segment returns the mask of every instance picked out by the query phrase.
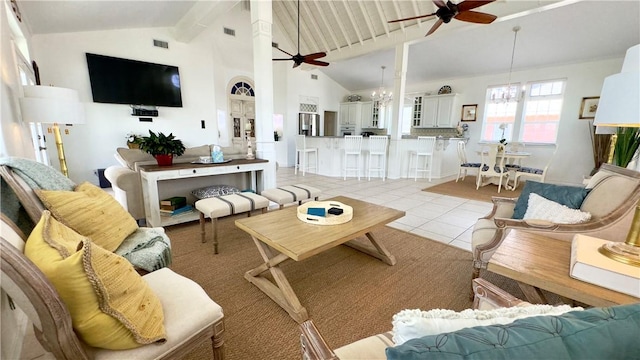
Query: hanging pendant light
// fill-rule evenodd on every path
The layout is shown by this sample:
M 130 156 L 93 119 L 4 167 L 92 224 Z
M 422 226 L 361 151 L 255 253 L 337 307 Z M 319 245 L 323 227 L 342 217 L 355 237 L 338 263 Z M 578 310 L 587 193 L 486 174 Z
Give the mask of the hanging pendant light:
M 519 102 L 518 89 L 511 85 L 511 80 L 514 60 L 516 44 L 517 36 L 518 31 L 522 28 L 520 26 L 516 26 L 511 29 L 514 33 L 514 37 L 511 58 L 509 73 L 508 82 L 507 86 L 499 91 L 499 94 L 493 93 L 491 97 L 492 102 L 497 103 Z
M 392 91 L 387 94 L 385 89 L 384 88 L 384 71 L 386 67 L 387 66 L 381 66 L 382 72 L 381 82 L 380 86 L 378 90 L 373 92 L 371 96 L 372 101 L 377 102 L 378 102 L 380 108 L 381 107 L 386 107 L 388 104 L 392 99 Z

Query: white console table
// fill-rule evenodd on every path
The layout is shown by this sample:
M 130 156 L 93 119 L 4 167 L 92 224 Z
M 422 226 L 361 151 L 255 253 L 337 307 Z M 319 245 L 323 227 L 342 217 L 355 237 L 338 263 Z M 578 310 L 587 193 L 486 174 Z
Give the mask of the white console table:
M 217 164 L 198 164 L 186 163 L 169 166 L 146 165 L 140 167 L 142 191 L 147 226 L 154 227 L 168 226 L 190 221 L 198 220 L 198 212 L 194 211 L 170 217 L 160 216 L 160 199 L 175 196 L 183 196 L 192 197 L 190 191 L 198 187 L 216 184 L 226 184 L 251 189 L 259 193 L 262 189 L 262 173 L 266 168 L 269 160 L 255 159 L 235 159 L 229 162 Z

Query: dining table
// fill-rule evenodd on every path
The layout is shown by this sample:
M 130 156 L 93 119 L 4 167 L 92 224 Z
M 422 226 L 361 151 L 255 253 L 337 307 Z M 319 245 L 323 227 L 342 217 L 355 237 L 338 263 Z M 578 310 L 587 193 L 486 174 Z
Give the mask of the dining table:
M 504 184 L 504 188 L 507 190 L 514 190 L 516 185 L 509 185 L 509 179 L 515 179 L 515 173 L 520 164 L 522 160 L 530 157 L 532 153 L 521 151 L 506 151 L 499 151 L 497 155 L 496 163 L 497 165 L 506 167 L 508 174 L 509 174 L 507 180 Z M 487 180 L 480 183 L 481 186 L 485 186 L 491 184 L 498 184 L 496 177 L 488 177 Z M 487 150 L 478 150 L 475 152 L 479 155 L 487 157 L 485 156 L 489 155 Z M 517 163 L 519 165 L 511 166 L 507 166 L 505 165 Z

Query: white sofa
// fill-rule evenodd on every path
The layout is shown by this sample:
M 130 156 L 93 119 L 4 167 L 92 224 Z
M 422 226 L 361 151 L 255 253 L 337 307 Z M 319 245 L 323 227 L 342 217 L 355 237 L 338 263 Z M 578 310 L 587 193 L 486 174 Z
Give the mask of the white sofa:
M 156 164 L 156 160 L 149 154 L 138 149 L 118 148 L 117 147 L 115 157 L 119 164 L 111 166 L 105 169 L 104 175 L 111 183 L 115 198 L 136 220 L 144 219 L 145 217 L 141 183 L 139 173 L 139 167 L 143 165 L 151 165 Z M 187 148 L 184 154 L 173 159 L 174 163 L 184 163 L 198 160 L 200 156 L 210 156 L 213 145 L 203 145 L 195 147 Z M 225 159 L 232 158 L 244 157 L 243 149 L 234 147 L 222 148 Z

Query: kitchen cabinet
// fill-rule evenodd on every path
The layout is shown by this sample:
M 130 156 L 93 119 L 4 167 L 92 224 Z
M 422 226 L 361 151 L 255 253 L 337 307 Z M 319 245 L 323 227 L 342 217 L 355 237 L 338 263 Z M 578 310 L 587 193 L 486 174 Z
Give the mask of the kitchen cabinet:
M 364 129 L 378 127 L 375 125 L 377 122 L 377 111 L 375 107 L 375 102 L 363 102 L 361 110 L 361 127 Z
M 413 127 L 422 128 L 433 128 L 437 127 L 452 128 L 456 126 L 459 120 L 454 115 L 454 109 L 456 105 L 457 94 L 445 94 L 447 95 L 425 96 L 418 96 L 414 98 L 414 103 L 412 117 L 412 123 Z
M 340 125 L 344 126 L 346 125 L 355 126 L 359 120 L 361 112 L 361 102 L 352 102 L 350 103 L 344 103 L 340 104 L 340 110 L 339 119 Z

